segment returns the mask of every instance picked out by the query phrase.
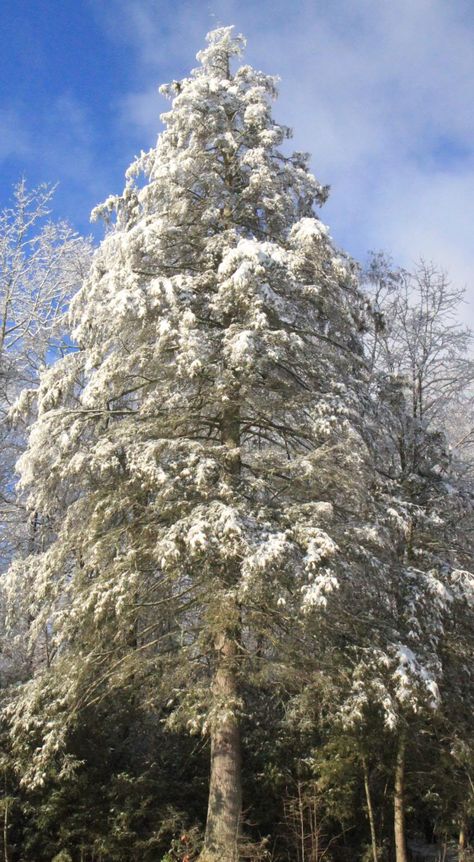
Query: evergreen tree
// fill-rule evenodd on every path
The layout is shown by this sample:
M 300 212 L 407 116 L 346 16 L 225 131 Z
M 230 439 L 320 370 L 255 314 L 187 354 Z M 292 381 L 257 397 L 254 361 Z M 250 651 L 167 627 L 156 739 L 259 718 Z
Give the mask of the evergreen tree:
M 49 536 L 44 550 L 13 565 L 8 584 L 16 602 L 24 578 L 32 586 L 26 599 L 32 649 L 45 629 L 48 634 L 48 655 L 38 654 L 35 678 L 23 688 L 9 712 L 14 741 L 41 737 L 24 780 L 41 784 L 50 758 L 57 758 L 81 710 L 100 702 L 118 687 L 155 710 L 156 720 L 209 734 L 211 764 L 203 860 L 236 861 L 242 832 L 241 729 L 247 683 L 256 668 L 274 660 L 290 664 L 295 635 L 310 631 L 302 621 L 311 619 L 322 640 L 310 640 L 316 656 L 367 647 L 391 558 L 390 531 L 379 512 L 383 499 L 372 456 L 374 416 L 361 340 L 366 322 L 353 264 L 337 251 L 314 209 L 328 194 L 309 172 L 306 154 L 287 155 L 281 148 L 289 132 L 271 117 L 275 80 L 245 65 L 233 72 L 232 61 L 242 53 L 243 40 L 224 27 L 208 35 L 208 47 L 197 55 L 201 65 L 186 79 L 162 89 L 174 101 L 155 149 L 140 156 L 127 172 L 126 190 L 97 209 L 111 224 L 71 310 L 76 347 L 41 375 L 37 415 L 21 465 L 22 487 Z M 394 632 L 389 660 L 394 675 L 405 660 Z

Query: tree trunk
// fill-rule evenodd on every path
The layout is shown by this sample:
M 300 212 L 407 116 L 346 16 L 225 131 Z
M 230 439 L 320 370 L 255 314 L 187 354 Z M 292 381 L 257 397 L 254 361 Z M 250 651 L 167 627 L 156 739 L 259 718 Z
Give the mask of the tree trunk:
M 458 845 L 458 858 L 459 862 L 465 862 L 466 856 L 467 843 L 466 828 L 465 822 L 463 822 L 460 827 Z
M 211 723 L 211 758 L 209 795 L 204 847 L 199 862 L 237 862 L 239 855 L 238 849 L 241 826 L 241 814 L 242 804 L 240 732 L 237 710 L 238 689 L 237 678 L 238 643 L 240 639 L 240 620 L 238 608 L 228 590 L 217 610 L 218 619 L 224 621 L 214 640 L 216 667 L 212 689 L 214 714 Z M 223 412 L 221 430 L 221 440 L 229 448 L 228 471 L 237 483 L 240 473 L 240 422 L 237 398 L 233 405 Z M 229 573 L 229 587 L 234 586 L 239 577 L 238 571 Z
M 237 690 L 236 673 L 237 643 L 230 633 L 217 635 L 215 644 L 217 656 L 217 665 L 213 685 L 213 695 L 215 712 L 211 725 L 211 762 L 209 796 L 204 848 L 200 858 L 202 862 L 238 862 L 238 847 L 241 824 L 241 809 L 242 805 L 240 731 L 236 708 Z
M 4 808 L 3 831 L 3 840 L 4 858 L 4 862 L 9 862 L 8 841 L 9 821 L 9 799 L 7 793 L 7 781 L 6 770 L 4 776 L 4 791 L 5 795 L 4 800 Z
M 370 826 L 371 842 L 373 862 L 378 862 L 378 854 L 376 836 L 375 822 L 370 790 L 367 762 L 364 754 L 362 757 L 362 762 L 366 800 L 368 816 Z
M 399 740 L 395 769 L 394 792 L 394 831 L 396 862 L 407 862 L 407 856 L 405 834 L 405 812 L 404 789 L 405 767 L 405 759 L 406 739 L 405 734 L 403 730 Z

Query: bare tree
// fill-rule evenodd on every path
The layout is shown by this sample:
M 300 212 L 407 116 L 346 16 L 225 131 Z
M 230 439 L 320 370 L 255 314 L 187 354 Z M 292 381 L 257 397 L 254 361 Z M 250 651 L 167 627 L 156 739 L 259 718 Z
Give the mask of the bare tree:
M 449 599 L 460 595 L 461 603 L 453 602 L 448 630 L 457 634 L 450 642 L 448 637 L 431 663 L 444 667 L 443 694 L 440 705 L 449 726 L 456 727 L 461 738 L 468 739 L 473 731 L 462 726 L 449 701 L 455 702 L 457 687 L 463 687 L 468 646 L 463 646 L 463 659 L 459 663 L 457 641 L 465 637 L 473 623 L 463 621 L 463 606 L 469 606 L 470 586 L 466 590 L 458 582 L 464 578 L 472 585 L 472 575 L 466 570 L 472 567 L 472 515 L 474 452 L 472 332 L 461 322 L 465 290 L 452 287 L 444 271 L 421 260 L 412 273 L 392 267 L 390 260 L 381 254 L 373 256 L 366 274 L 374 323 L 367 337 L 374 395 L 379 396 L 378 430 L 385 434 L 385 452 L 395 454 L 380 465 L 380 473 L 395 482 L 396 494 L 408 514 L 404 538 L 400 543 L 399 554 L 402 564 L 397 597 L 398 607 L 411 579 L 425 567 L 428 576 L 437 571 L 443 584 L 443 572 L 452 571 L 447 583 Z M 408 742 L 405 731 L 400 734 L 394 777 L 394 831 L 397 862 L 406 862 L 404 779 L 407 766 L 406 749 Z M 419 619 L 425 621 L 435 604 L 421 579 L 416 589 L 418 598 L 424 595 L 425 609 Z M 425 647 L 444 624 L 440 619 L 440 624 L 432 623 L 426 628 Z M 383 422 L 387 401 L 391 409 L 385 413 L 390 422 Z M 412 609 L 412 596 L 405 608 Z
M 55 188 L 46 184 L 30 191 L 23 179 L 15 188 L 11 205 L 0 211 L 0 569 L 10 558 L 13 550 L 25 537 L 28 531 L 24 512 L 15 497 L 14 465 L 24 446 L 23 436 L 18 429 L 12 429 L 9 419 L 9 411 L 22 390 L 35 387 L 41 371 L 52 359 L 70 349 L 64 317 L 70 297 L 75 292 L 89 268 L 91 243 L 77 234 L 67 222 L 50 220 L 50 208 Z
M 433 264 L 420 260 L 412 273 L 400 268 L 394 269 L 386 256 L 380 254 L 372 256 L 366 275 L 374 313 L 375 324 L 369 337 L 372 368 L 403 379 L 410 391 L 413 417 L 437 427 L 450 425 L 448 415 L 451 407 L 465 397 L 474 380 L 474 362 L 471 355 L 472 331 L 461 323 L 462 307 L 465 300 L 465 289 L 452 286 L 445 272 Z

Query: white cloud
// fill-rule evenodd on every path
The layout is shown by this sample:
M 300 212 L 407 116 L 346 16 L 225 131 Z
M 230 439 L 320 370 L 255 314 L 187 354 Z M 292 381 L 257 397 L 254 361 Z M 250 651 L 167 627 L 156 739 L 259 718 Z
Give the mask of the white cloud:
M 324 216 L 337 240 L 360 258 L 368 249 L 387 248 L 399 262 L 408 265 L 420 255 L 443 266 L 455 280 L 468 284 L 474 301 L 474 245 L 470 236 L 474 212 L 474 113 L 472 109 L 474 81 L 474 11 L 469 0 L 333 0 L 300 0 L 290 9 L 286 0 L 242 0 L 216 0 L 211 6 L 180 0 L 173 6 L 148 0 L 111 0 L 106 18 L 108 36 L 131 44 L 137 59 L 136 92 L 125 94 L 119 106 L 121 121 L 142 129 L 145 147 L 154 142 L 158 113 L 165 108 L 154 95 L 156 83 L 186 74 L 208 28 L 233 22 L 249 38 L 247 61 L 281 77 L 281 97 L 275 110 L 277 117 L 295 128 L 294 146 L 312 152 L 314 170 L 321 182 L 330 182 L 333 192 Z
M 402 198 L 397 196 L 398 188 L 388 184 L 376 210 L 385 213 L 384 220 L 370 225 L 371 232 L 378 240 L 377 245 L 388 249 L 408 263 L 420 254 L 427 259 L 437 261 L 448 270 L 450 278 L 460 286 L 466 286 L 470 292 L 471 320 L 474 324 L 472 304 L 474 280 L 474 258 L 472 246 L 472 237 L 474 221 L 474 167 L 457 175 L 441 172 L 427 177 L 415 172 L 408 172 L 400 179 L 405 190 Z M 391 208 L 391 203 L 396 197 L 398 205 L 396 209 Z

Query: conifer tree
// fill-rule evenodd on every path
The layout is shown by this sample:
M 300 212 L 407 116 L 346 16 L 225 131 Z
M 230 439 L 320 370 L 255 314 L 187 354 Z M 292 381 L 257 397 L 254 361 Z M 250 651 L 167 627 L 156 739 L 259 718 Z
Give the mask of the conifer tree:
M 228 27 L 213 31 L 190 77 L 161 89 L 173 102 L 156 146 L 132 163 L 123 194 L 109 198 L 95 213 L 111 223 L 89 273 L 71 308 L 76 349 L 42 374 L 38 397 L 38 416 L 31 430 L 28 452 L 21 460 L 22 485 L 30 506 L 47 524 L 51 540 L 43 552 L 16 564 L 10 574 L 11 590 L 28 575 L 32 643 L 46 624 L 51 635 L 51 654 L 11 710 L 12 733 L 37 732 L 41 719 L 47 727 L 28 776 L 40 776 L 48 755 L 57 753 L 65 737 L 65 705 L 72 721 L 81 704 L 92 702 L 104 686 L 129 686 L 137 698 L 144 684 L 171 724 L 180 722 L 210 734 L 209 802 L 202 860 L 233 862 L 238 858 L 242 823 L 240 716 L 245 709 L 243 680 L 256 654 L 262 660 L 261 638 L 279 621 L 297 629 L 302 614 L 346 602 L 376 579 L 378 546 L 368 528 L 374 518 L 373 475 L 366 423 L 367 393 L 361 339 L 364 322 L 363 304 L 352 264 L 336 250 L 315 209 L 328 193 L 308 171 L 308 156 L 281 150 L 289 132 L 272 118 L 271 101 L 276 93 L 274 79 L 245 65 L 232 71 L 245 42 Z

